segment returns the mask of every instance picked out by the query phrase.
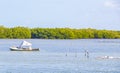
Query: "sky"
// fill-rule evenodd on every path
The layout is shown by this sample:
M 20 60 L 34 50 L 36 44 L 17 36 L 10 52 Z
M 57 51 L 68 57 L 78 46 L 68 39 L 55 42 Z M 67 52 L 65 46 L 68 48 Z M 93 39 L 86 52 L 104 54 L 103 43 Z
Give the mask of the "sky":
M 104 29 L 113 30 L 120 30 L 120 0 L 0 0 L 0 25 L 4 25 L 6 27 L 12 27 L 21 26 L 33 28 L 37 27 L 44 28 L 74 28 L 78 29 L 85 28 Z

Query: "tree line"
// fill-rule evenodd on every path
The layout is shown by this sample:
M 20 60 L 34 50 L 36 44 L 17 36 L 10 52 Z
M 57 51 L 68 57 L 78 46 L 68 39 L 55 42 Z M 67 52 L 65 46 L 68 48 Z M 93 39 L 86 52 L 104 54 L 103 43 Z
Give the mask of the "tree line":
M 86 29 L 79 29 L 63 28 L 31 28 L 18 26 L 18 27 L 9 28 L 2 26 L 0 26 L 0 38 L 3 39 L 119 39 L 120 37 L 120 31 L 108 30 L 100 30 L 88 28 Z

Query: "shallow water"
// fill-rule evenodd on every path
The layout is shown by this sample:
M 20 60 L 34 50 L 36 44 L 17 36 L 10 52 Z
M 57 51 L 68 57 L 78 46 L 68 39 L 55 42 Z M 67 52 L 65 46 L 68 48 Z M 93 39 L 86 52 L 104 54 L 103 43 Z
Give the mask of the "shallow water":
M 13 40 L 7 39 L 2 39 L 1 41 L 0 39 L 0 44 L 3 46 L 0 46 L 0 73 L 120 73 L 120 59 L 97 59 L 97 57 L 106 56 L 120 57 L 120 40 L 95 40 L 91 39 L 73 40 L 43 40 L 35 39 L 29 40 L 31 39 L 25 39 L 28 41 L 32 43 L 34 48 L 35 47 L 40 48 L 40 51 L 36 52 L 26 52 L 10 51 L 9 48 L 10 46 L 15 45 L 19 45 L 20 43 L 23 39 L 17 39 Z M 89 52 L 89 58 L 86 58 L 84 55 L 84 49 L 87 49 Z M 67 57 L 66 55 L 67 53 Z

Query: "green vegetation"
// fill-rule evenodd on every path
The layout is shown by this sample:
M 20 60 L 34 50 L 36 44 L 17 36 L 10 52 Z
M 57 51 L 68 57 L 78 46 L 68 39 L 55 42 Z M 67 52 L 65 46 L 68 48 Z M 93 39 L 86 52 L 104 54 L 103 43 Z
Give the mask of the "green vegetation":
M 34 39 L 38 38 L 36 39 L 119 39 L 120 37 L 120 31 L 106 30 L 98 30 L 89 28 L 87 29 L 78 29 L 62 28 L 30 28 L 32 29 L 25 27 L 19 27 L 21 26 L 11 28 L 7 28 L 3 26 L 0 26 L 0 38 L 3 39 L 7 39 L 5 38 L 12 39 L 32 39 L 30 38 Z
M 31 30 L 29 28 L 23 27 L 17 27 L 11 28 L 7 28 L 3 26 L 0 26 L 0 38 L 4 38 L 13 39 L 19 39 L 17 38 L 22 39 L 31 38 Z

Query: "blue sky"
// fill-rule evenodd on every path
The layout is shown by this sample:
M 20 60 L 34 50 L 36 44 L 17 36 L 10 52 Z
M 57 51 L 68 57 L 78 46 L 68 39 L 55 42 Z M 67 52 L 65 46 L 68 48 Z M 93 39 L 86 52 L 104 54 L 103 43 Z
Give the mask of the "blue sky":
M 23 26 L 28 27 L 33 27 L 50 28 L 63 28 L 67 27 L 72 28 L 88 28 L 103 29 L 116 30 L 120 30 L 120 0 L 0 0 L 0 25 L 3 25 L 7 27 Z

